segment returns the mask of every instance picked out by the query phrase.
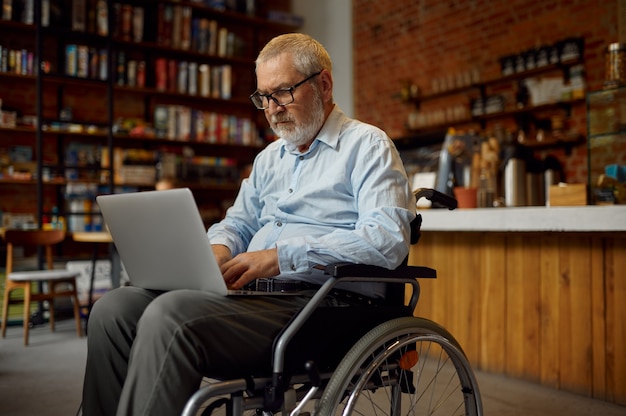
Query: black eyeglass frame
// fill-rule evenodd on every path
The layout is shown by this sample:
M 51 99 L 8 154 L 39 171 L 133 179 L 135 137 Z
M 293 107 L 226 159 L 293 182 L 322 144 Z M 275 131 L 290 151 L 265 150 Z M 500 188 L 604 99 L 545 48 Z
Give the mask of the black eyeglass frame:
M 270 99 L 275 102 L 276 105 L 283 107 L 289 105 L 295 101 L 293 94 L 294 90 L 308 81 L 319 75 L 324 71 L 322 69 L 299 82 L 289 87 L 280 89 L 274 91 L 269 94 L 261 94 L 258 90 L 253 93 L 249 97 L 255 107 L 260 110 L 264 110 L 269 108 L 269 101 Z M 291 96 L 291 101 L 281 104 L 273 95 L 280 92 L 289 92 Z M 255 97 L 259 97 L 261 99 L 261 103 L 263 103 L 262 98 L 267 98 L 267 103 L 265 106 L 261 107 L 255 103 Z

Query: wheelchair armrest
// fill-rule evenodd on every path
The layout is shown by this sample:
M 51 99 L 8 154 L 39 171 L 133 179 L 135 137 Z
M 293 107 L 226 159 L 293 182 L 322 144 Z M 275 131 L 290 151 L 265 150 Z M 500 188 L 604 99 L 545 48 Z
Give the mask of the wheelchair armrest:
M 338 263 L 325 266 L 325 273 L 339 279 L 347 277 L 366 277 L 368 278 L 379 277 L 383 283 L 384 279 L 389 277 L 413 279 L 420 278 L 436 278 L 436 270 L 425 266 L 414 266 L 402 265 L 395 269 L 387 269 L 379 266 L 359 264 L 349 263 Z

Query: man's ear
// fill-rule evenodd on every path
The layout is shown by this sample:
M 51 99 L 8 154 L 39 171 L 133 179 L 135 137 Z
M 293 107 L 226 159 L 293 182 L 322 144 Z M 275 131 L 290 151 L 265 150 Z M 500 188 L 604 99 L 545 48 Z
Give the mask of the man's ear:
M 329 101 L 332 97 L 333 85 L 333 81 L 331 73 L 326 69 L 321 72 L 320 76 L 321 84 L 321 91 L 325 102 Z

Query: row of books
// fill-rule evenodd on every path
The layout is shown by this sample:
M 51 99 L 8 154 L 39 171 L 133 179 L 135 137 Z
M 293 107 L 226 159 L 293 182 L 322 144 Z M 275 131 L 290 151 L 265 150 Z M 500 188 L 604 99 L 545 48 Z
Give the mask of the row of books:
M 156 43 L 161 46 L 190 51 L 223 57 L 242 56 L 243 42 L 235 33 L 230 31 L 225 27 L 218 26 L 218 22 L 213 19 L 192 17 L 192 10 L 190 6 L 167 4 L 160 3 L 158 7 Z
M 34 0 L 2 0 L 2 5 L 1 16 L 2 20 L 9 20 L 16 21 L 28 24 L 34 24 Z
M 36 69 L 35 62 L 34 53 L 25 49 L 11 49 L 4 46 L 0 45 L 0 72 L 24 75 L 34 75 L 35 67 Z
M 191 6 L 166 3 L 159 3 L 157 12 L 156 33 L 156 43 L 162 46 L 225 57 L 242 55 L 243 40 L 225 27 L 219 27 L 216 20 L 205 18 L 193 18 Z M 75 31 L 94 33 L 104 37 L 110 33 L 107 0 L 66 0 L 72 3 L 68 5 L 62 0 L 41 0 L 42 18 L 42 26 L 50 26 L 51 19 L 54 26 L 69 27 Z M 117 2 L 113 4 L 112 31 L 113 38 L 142 43 L 146 38 L 145 27 L 145 7 Z M 29 24 L 34 24 L 34 0 L 2 0 L 2 19 L 18 21 Z M 216 9 L 243 8 L 234 4 L 226 7 L 225 2 L 199 2 Z M 244 9 L 254 9 L 254 2 L 250 2 Z
M 73 30 L 78 31 L 85 31 L 98 34 L 104 36 L 108 35 L 108 9 L 107 0 L 2 0 L 2 19 L 16 21 L 28 24 L 34 24 L 35 20 L 34 9 L 35 1 L 39 1 L 41 9 L 41 24 L 45 27 L 51 26 L 64 27 L 69 27 Z
M 221 99 L 228 99 L 232 98 L 232 67 L 229 65 L 217 65 L 199 64 L 195 62 L 180 61 L 162 58 L 158 58 L 155 63 L 155 88 L 159 91 L 193 95 L 198 95 L 202 97 Z
M 100 49 L 84 45 L 68 44 L 65 49 L 65 74 L 71 76 L 82 78 L 87 78 L 103 80 L 108 80 L 108 52 L 106 48 Z
M 157 105 L 154 112 L 154 127 L 156 137 L 173 140 L 202 142 L 220 144 L 257 145 L 260 140 L 254 124 L 251 119 L 199 110 L 184 106 L 168 105 Z

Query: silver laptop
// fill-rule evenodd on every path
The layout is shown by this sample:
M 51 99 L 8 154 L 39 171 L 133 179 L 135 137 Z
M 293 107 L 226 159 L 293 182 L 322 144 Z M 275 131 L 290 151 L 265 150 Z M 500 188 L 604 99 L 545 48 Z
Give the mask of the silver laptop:
M 191 289 L 213 292 L 222 295 L 248 295 L 269 293 L 244 290 L 228 290 L 214 255 L 192 193 L 188 188 L 97 196 L 97 200 L 105 222 L 108 227 L 132 285 L 144 288 L 160 290 Z

